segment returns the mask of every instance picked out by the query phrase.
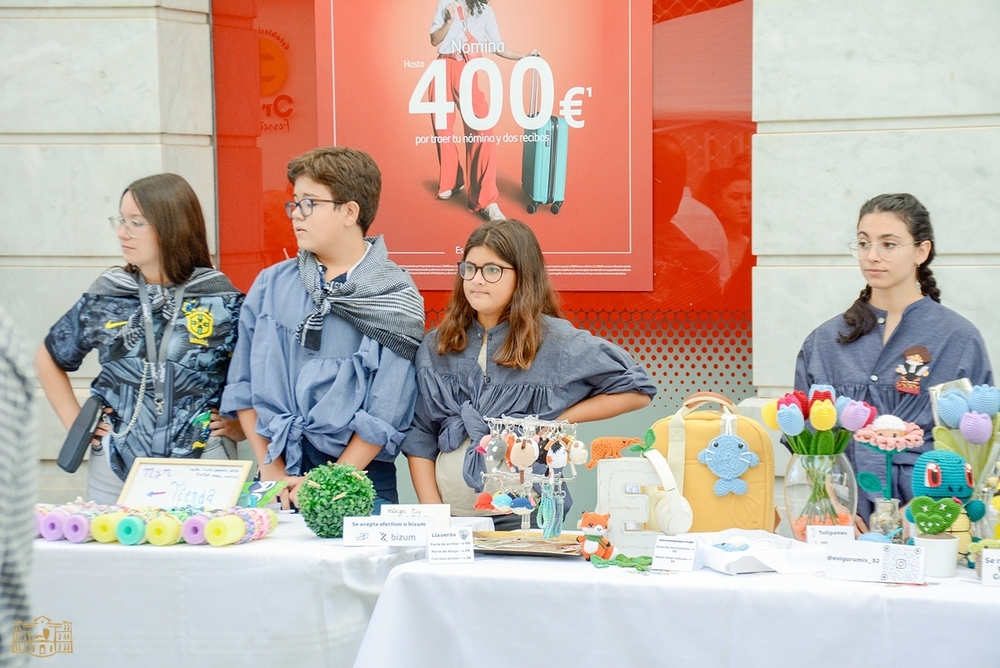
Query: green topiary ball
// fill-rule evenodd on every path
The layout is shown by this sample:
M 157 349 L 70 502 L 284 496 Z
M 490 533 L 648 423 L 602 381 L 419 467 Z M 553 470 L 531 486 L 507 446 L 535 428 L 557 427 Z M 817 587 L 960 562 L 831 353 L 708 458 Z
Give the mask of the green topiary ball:
M 307 475 L 298 492 L 299 510 L 306 524 L 317 536 L 325 538 L 339 538 L 343 536 L 343 517 L 360 516 L 370 516 L 374 505 L 375 491 L 372 483 L 364 472 L 349 464 L 327 464 L 312 469 Z

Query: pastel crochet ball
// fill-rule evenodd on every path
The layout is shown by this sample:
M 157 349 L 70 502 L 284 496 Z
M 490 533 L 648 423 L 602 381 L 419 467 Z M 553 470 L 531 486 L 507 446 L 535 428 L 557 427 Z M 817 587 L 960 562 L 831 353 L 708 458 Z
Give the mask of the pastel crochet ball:
M 959 428 L 962 435 L 970 444 L 977 445 L 981 445 L 987 443 L 990 439 L 993 433 L 993 423 L 989 416 L 983 413 L 972 411 L 963 415 L 960 421 Z
M 968 403 L 970 410 L 985 414 L 990 417 L 995 416 L 1000 409 L 1000 390 L 986 384 L 975 386 L 968 397 Z
M 969 411 L 969 405 L 963 393 L 955 389 L 946 392 L 939 397 L 937 401 L 937 409 L 940 420 L 947 426 L 952 429 L 959 428 L 962 415 Z

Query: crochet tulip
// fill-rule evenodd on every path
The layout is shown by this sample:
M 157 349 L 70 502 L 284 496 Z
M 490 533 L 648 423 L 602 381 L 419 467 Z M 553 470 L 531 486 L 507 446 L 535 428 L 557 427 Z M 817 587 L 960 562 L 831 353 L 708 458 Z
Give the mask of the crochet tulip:
M 979 445 L 987 443 L 990 439 L 993 433 L 993 425 L 992 421 L 988 415 L 975 411 L 970 411 L 962 416 L 960 421 L 959 428 L 962 435 L 968 442 L 974 445 Z
M 764 424 L 770 429 L 775 430 L 779 430 L 780 428 L 777 421 L 777 409 L 778 411 L 777 401 L 772 401 L 765 404 L 761 409 L 761 414 Z
M 792 405 L 798 407 L 801 411 L 804 407 L 804 405 L 794 393 L 787 393 L 780 398 L 776 402 L 779 409 L 783 406 L 787 406 Z
M 968 405 L 970 410 L 985 414 L 991 418 L 995 416 L 1000 409 L 1000 390 L 985 384 L 974 387 L 968 397 Z
M 794 390 L 792 394 L 798 401 L 804 417 L 807 418 L 809 417 L 810 404 L 808 398 L 805 393 L 799 390 Z
M 833 402 L 837 396 L 834 386 L 828 385 L 815 384 L 810 387 L 808 394 L 808 399 L 811 404 L 819 400 L 828 399 Z
M 953 429 L 958 428 L 963 415 L 969 411 L 969 406 L 965 396 L 961 391 L 954 388 L 943 393 L 937 400 L 937 409 L 940 420 L 947 426 Z
M 804 430 L 805 424 L 803 413 L 796 405 L 785 405 L 778 408 L 776 419 L 781 431 L 788 436 L 796 436 Z
M 856 431 L 862 428 L 874 420 L 873 409 L 867 403 L 860 401 L 852 400 L 846 404 L 841 413 L 840 418 L 840 425 L 849 431 Z
M 826 431 L 831 429 L 836 425 L 837 417 L 836 409 L 832 401 L 825 399 L 824 400 L 814 401 L 811 407 L 809 420 L 813 427 L 818 431 Z
M 839 419 L 843 411 L 845 406 L 853 400 L 845 395 L 842 395 L 837 397 L 835 404 L 836 409 L 838 418 Z

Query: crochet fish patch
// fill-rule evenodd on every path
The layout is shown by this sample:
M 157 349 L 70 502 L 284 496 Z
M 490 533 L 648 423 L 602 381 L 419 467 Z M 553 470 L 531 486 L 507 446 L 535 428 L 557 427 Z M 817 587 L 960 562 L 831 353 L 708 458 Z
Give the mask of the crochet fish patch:
M 739 477 L 750 468 L 758 465 L 760 461 L 759 456 L 751 451 L 746 441 L 738 436 L 727 434 L 723 434 L 711 440 L 706 448 L 699 452 L 698 457 L 699 462 L 706 465 L 719 478 L 712 489 L 716 495 L 721 497 L 729 493 L 740 495 L 746 494 L 749 485 Z

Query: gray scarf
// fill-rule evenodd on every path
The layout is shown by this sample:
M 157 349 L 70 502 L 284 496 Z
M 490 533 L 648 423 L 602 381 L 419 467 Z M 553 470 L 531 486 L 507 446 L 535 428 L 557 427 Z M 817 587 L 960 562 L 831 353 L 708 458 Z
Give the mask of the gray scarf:
M 300 250 L 297 259 L 300 278 L 305 289 L 315 303 L 315 308 L 303 317 L 296 330 L 296 339 L 309 350 L 319 350 L 322 336 L 323 317 L 332 312 L 345 319 L 360 332 L 412 362 L 424 334 L 424 315 L 423 300 L 409 275 L 389 260 L 384 240 L 380 236 L 366 239 L 372 246 L 345 283 L 323 280 L 316 257 L 312 252 Z
M 200 267 L 195 269 L 185 286 L 185 296 L 189 297 L 239 292 L 225 275 L 211 268 Z M 138 297 L 138 283 L 134 275 L 121 268 L 115 268 L 104 273 L 91 287 L 89 292 L 112 296 Z M 172 291 L 161 285 L 147 284 L 146 288 L 150 301 L 150 307 L 154 314 L 158 313 L 169 323 L 173 318 L 175 309 L 179 307 L 174 301 Z M 117 335 L 130 350 L 144 337 L 144 320 L 140 306 L 129 316 L 127 324 L 118 330 Z

